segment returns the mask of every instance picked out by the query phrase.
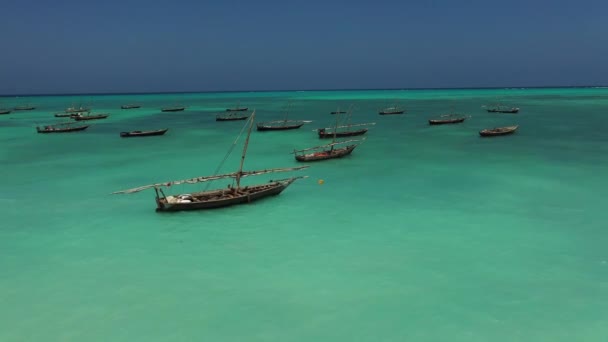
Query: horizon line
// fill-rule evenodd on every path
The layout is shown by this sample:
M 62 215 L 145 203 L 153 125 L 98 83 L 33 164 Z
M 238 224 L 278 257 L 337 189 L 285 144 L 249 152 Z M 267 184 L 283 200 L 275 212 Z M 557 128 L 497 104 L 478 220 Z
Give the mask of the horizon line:
M 608 88 L 608 85 L 593 85 L 575 86 L 572 85 L 568 86 L 512 86 L 490 87 L 431 87 L 397 88 L 355 88 L 333 89 L 289 89 L 279 90 L 275 89 L 255 90 L 235 90 L 191 91 L 161 91 L 139 92 L 100 92 L 70 93 L 43 93 L 21 94 L 1 94 L 0 97 L 30 97 L 53 96 L 86 96 L 123 95 L 145 95 L 168 94 L 199 94 L 222 93 L 240 93 L 287 92 L 328 91 L 388 91 L 401 90 L 405 91 L 414 90 L 468 90 L 517 89 L 552 89 L 575 88 Z

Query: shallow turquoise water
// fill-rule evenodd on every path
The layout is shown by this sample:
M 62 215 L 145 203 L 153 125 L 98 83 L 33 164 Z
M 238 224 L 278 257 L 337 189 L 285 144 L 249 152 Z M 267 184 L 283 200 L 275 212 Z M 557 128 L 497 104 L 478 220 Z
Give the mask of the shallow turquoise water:
M 38 106 L 37 110 L 0 116 L 0 216 L 0 341 L 447 341 L 605 341 L 608 331 L 608 241 L 606 203 L 608 160 L 608 89 L 553 89 L 350 91 L 274 92 L 0 98 L 0 108 L 29 102 Z M 170 214 L 156 214 L 151 190 L 131 195 L 109 195 L 115 191 L 146 184 L 212 174 L 245 122 L 214 122 L 214 114 L 241 101 L 241 105 L 257 109 L 257 122 L 278 118 L 288 99 L 293 99 L 292 119 L 314 120 L 299 130 L 284 132 L 253 132 L 245 169 L 297 166 L 290 151 L 320 144 L 312 129 L 333 123 L 330 111 L 355 104 L 355 122 L 376 122 L 367 135 L 367 140 L 348 158 L 312 164 L 309 169 L 292 174 L 311 176 L 292 185 L 282 195 L 252 204 L 218 210 Z M 52 135 L 35 134 L 34 124 L 56 121 L 52 114 L 80 101 L 112 115 L 80 133 Z M 453 108 L 473 116 L 461 125 L 430 127 L 426 120 Z M 119 139 L 120 130 L 170 128 L 166 136 L 141 139 Z M 480 139 L 479 129 L 519 123 L 515 135 L 492 139 Z M 523 108 L 518 115 L 485 113 L 481 106 L 498 100 Z M 379 116 L 376 111 L 398 99 L 409 111 L 405 115 Z M 238 144 L 222 171 L 236 170 L 242 144 Z M 159 107 L 176 103 L 189 106 L 185 112 L 161 113 Z M 120 105 L 140 101 L 141 109 L 120 110 Z M 273 175 L 247 178 L 246 183 L 270 180 Z M 176 192 L 191 192 L 200 186 L 177 186 Z M 226 180 L 212 184 L 225 187 Z

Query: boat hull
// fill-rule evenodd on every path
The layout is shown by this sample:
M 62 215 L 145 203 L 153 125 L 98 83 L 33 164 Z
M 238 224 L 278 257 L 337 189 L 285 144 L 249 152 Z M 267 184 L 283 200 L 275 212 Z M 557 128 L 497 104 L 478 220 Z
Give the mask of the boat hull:
M 335 135 L 337 137 L 348 137 L 357 136 L 365 134 L 368 130 L 369 129 L 361 129 L 355 131 L 337 132 Z M 330 139 L 334 137 L 333 133 L 328 133 L 325 131 L 319 128 L 318 133 L 319 138 L 330 138 Z
M 37 107 L 15 107 L 14 110 L 17 111 L 26 111 L 33 110 Z
M 244 120 L 248 119 L 248 116 L 244 116 L 242 117 L 216 117 L 216 121 L 237 121 Z
M 123 105 L 122 107 L 121 105 L 121 109 L 134 109 L 139 108 L 142 106 L 136 105 Z
M 454 124 L 465 122 L 465 118 L 459 118 L 461 119 L 442 120 L 441 119 L 437 120 L 429 120 L 429 124 L 432 125 Z
M 292 125 L 276 126 L 269 126 L 261 124 L 257 124 L 257 130 L 260 131 L 274 131 L 289 130 L 298 129 L 303 126 L 304 122 L 299 124 Z
M 75 128 L 57 129 L 48 130 L 44 129 L 39 129 L 41 128 L 37 127 L 37 132 L 42 134 L 55 133 L 66 133 L 73 132 L 82 131 L 88 128 L 90 126 L 86 125 L 86 126 L 74 127 Z
M 72 116 L 72 118 L 76 121 L 81 121 L 96 120 L 105 119 L 110 115 L 95 115 L 91 116 Z
M 350 145 L 343 148 L 335 149 L 330 153 L 326 151 L 307 154 L 301 155 L 296 155 L 295 158 L 297 161 L 304 162 L 309 162 L 326 160 L 331 159 L 341 158 L 351 154 L 357 145 Z
M 239 112 L 248 110 L 247 106 L 246 108 L 232 108 L 226 109 L 226 112 Z
M 165 108 L 160 110 L 163 112 L 174 112 L 183 111 L 186 109 L 184 108 Z
M 507 113 L 514 114 L 519 112 L 519 109 L 503 110 L 491 109 L 487 109 L 487 112 L 492 113 Z
M 12 112 L 9 110 L 0 110 L 0 115 L 4 115 L 9 114 Z
M 393 115 L 404 114 L 405 111 L 398 111 L 386 112 L 383 111 L 379 112 L 379 115 Z
M 191 195 L 194 197 L 203 196 L 208 193 L 211 197 L 215 194 L 219 197 L 218 199 L 186 203 L 171 203 L 165 198 L 156 199 L 157 205 L 156 212 L 170 212 L 214 209 L 236 205 L 250 203 L 268 197 L 278 195 L 287 188 L 290 184 L 294 182 L 295 178 L 288 180 L 268 183 L 268 184 L 259 185 L 242 188 L 243 194 L 230 195 L 232 189 L 210 191 Z
M 165 130 L 150 131 L 142 132 L 144 131 L 122 132 L 121 131 L 120 136 L 124 138 L 133 137 L 139 137 L 158 136 L 163 135 L 169 130 L 167 129 L 163 129 Z
M 516 126 L 514 127 L 507 127 L 503 130 L 499 131 L 491 130 L 483 130 L 478 133 L 482 137 L 488 137 L 501 136 L 513 134 L 517 129 L 518 127 Z

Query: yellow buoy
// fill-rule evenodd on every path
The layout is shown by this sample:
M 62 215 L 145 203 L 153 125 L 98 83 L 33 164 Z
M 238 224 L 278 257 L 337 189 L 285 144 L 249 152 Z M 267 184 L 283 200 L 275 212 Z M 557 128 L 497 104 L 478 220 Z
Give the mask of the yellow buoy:
M 324 180 L 323 179 L 319 179 L 318 182 L 319 185 L 323 185 L 324 184 Z

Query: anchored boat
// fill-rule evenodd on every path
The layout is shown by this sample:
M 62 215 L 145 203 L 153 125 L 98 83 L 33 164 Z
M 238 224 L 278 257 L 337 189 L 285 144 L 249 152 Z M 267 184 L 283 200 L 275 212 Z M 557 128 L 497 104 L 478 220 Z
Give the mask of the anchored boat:
M 226 174 L 196 177 L 194 178 L 153 184 L 116 192 L 113 194 L 128 194 L 150 189 L 155 189 L 156 212 L 167 212 L 212 209 L 248 203 L 279 194 L 295 181 L 306 176 L 293 177 L 279 180 L 272 180 L 267 183 L 247 186 L 242 186 L 241 179 L 250 176 L 279 172 L 283 172 L 300 170 L 308 167 L 277 168 L 253 171 L 243 171 L 243 168 L 255 115 L 255 110 L 251 115 L 248 124 L 247 136 L 245 142 L 238 171 Z M 226 188 L 183 194 L 167 195 L 162 188 L 182 184 L 193 184 L 207 182 L 220 179 L 234 179 L 235 186 L 230 185 Z M 228 153 L 233 150 L 231 146 Z

